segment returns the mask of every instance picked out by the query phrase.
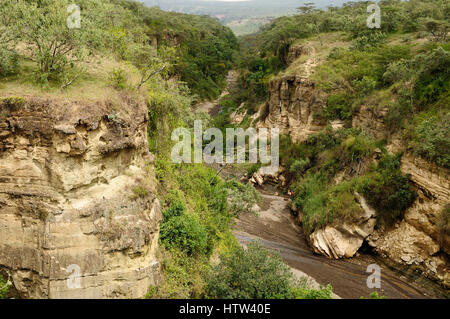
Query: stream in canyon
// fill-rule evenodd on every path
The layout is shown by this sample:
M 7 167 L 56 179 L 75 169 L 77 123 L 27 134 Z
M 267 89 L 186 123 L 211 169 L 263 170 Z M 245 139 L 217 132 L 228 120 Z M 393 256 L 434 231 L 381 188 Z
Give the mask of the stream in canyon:
M 262 245 L 278 254 L 291 268 L 296 277 L 305 276 L 310 277 L 316 286 L 331 284 L 335 295 L 341 298 L 350 299 L 368 298 L 371 292 L 375 291 L 391 299 L 413 299 L 448 298 L 445 290 L 436 283 L 407 268 L 402 269 L 393 267 L 387 260 L 367 251 L 359 252 L 354 258 L 337 260 L 327 258 L 324 256 L 315 254 L 309 245 L 302 229 L 298 224 L 290 209 L 290 200 L 287 196 L 279 195 L 280 190 L 271 185 L 266 185 L 257 188 L 262 198 L 258 214 L 246 213 L 241 215 L 235 222 L 233 232 L 239 243 L 244 246 L 253 241 L 257 241 Z M 372 273 L 367 273 L 367 267 L 372 264 L 376 264 L 381 267 L 381 289 L 368 289 L 367 284 L 367 278 Z M 226 179 L 233 178 L 240 180 L 245 173 L 235 167 L 229 167 L 221 168 L 217 165 L 212 165 L 216 170 L 220 170 L 222 178 Z
M 243 214 L 237 219 L 233 229 L 233 233 L 240 244 L 244 246 L 253 241 L 257 241 L 268 249 L 277 252 L 280 256 L 291 268 L 296 277 L 305 276 L 310 278 L 314 286 L 331 284 L 336 298 L 368 298 L 371 292 L 377 290 L 379 294 L 394 299 L 415 299 L 448 298 L 447 292 L 436 283 L 407 268 L 394 268 L 389 261 L 370 252 L 370 249 L 363 250 L 351 259 L 334 260 L 315 254 L 309 246 L 305 234 L 296 221 L 290 210 L 290 201 L 288 197 L 279 195 L 280 191 L 270 184 L 258 188 L 263 200 L 259 205 L 260 210 L 257 215 L 249 213 Z M 367 278 L 371 275 L 367 271 L 367 267 L 372 264 L 376 264 L 381 267 L 381 289 L 370 289 L 367 285 Z M 244 173 L 237 168 L 228 167 L 222 168 L 215 164 L 213 168 L 220 172 L 221 176 L 226 179 L 231 178 L 241 179 Z M 220 112 L 219 99 L 213 102 L 205 102 L 198 105 L 197 110 L 215 116 Z M 231 87 L 236 84 L 237 72 L 231 71 L 227 78 L 228 86 Z M 221 96 L 228 94 L 227 89 Z
M 418 275 L 391 270 L 384 262 L 382 258 L 363 253 L 351 259 L 339 260 L 334 260 L 314 254 L 308 244 L 302 229 L 297 224 L 289 209 L 289 199 L 282 196 L 275 196 L 273 192 L 269 192 L 265 189 L 259 189 L 263 199 L 260 205 L 261 210 L 258 215 L 250 214 L 244 214 L 235 222 L 234 233 L 240 244 L 244 245 L 252 241 L 257 241 L 267 248 L 278 252 L 285 262 L 293 269 L 294 273 L 306 274 L 322 285 L 331 284 L 336 295 L 342 298 L 354 298 L 367 297 L 375 289 L 368 289 L 366 282 L 370 273 L 366 272 L 368 264 L 378 264 L 381 268 L 381 289 L 377 292 L 390 298 L 436 298 L 443 297 L 443 291 L 434 283 Z

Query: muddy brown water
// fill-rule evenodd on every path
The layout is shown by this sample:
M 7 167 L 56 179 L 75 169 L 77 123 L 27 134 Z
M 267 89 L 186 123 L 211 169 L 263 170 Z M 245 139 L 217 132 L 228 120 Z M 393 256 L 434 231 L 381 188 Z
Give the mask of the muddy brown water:
M 273 192 L 261 189 L 263 200 L 260 205 L 261 211 L 258 215 L 244 214 L 237 219 L 234 228 L 234 233 L 240 244 L 245 245 L 252 241 L 257 241 L 267 248 L 278 252 L 284 261 L 293 268 L 302 272 L 313 278 L 321 285 L 331 284 L 335 293 L 342 298 L 355 298 L 368 297 L 370 293 L 376 290 L 381 294 L 391 298 L 413 299 L 444 298 L 446 293 L 438 285 L 422 276 L 407 271 L 393 270 L 380 258 L 370 254 L 362 253 L 352 259 L 334 260 L 314 254 L 308 244 L 303 231 L 297 224 L 289 209 L 289 199 L 282 196 L 275 196 Z M 365 272 L 369 264 L 378 264 L 381 268 L 381 289 L 368 289 L 366 282 L 370 273 Z

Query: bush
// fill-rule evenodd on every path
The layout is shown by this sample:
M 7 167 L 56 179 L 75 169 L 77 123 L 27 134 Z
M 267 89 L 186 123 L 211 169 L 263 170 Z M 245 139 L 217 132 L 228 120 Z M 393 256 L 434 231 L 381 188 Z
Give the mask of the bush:
M 225 186 L 227 193 L 229 204 L 228 211 L 236 217 L 238 217 L 244 213 L 251 213 L 256 214 L 254 206 L 260 202 L 261 198 L 258 191 L 257 191 L 250 182 L 244 185 L 239 182 L 235 180 L 231 180 L 226 183 Z
M 426 105 L 438 101 L 441 96 L 447 92 L 450 85 L 450 52 L 441 47 L 439 47 L 428 54 L 423 54 L 416 57 L 413 62 L 413 66 L 419 70 L 417 73 L 416 79 L 414 83 L 414 96 L 418 105 Z
M 362 209 L 356 200 L 354 194 L 357 179 L 344 182 L 335 186 L 329 187 L 324 178 L 319 174 L 312 174 L 300 181 L 295 191 L 295 198 L 294 202 L 296 206 L 302 213 L 302 227 L 306 234 L 310 234 L 316 230 L 324 227 L 336 218 L 343 219 L 351 219 L 358 216 L 362 213 Z
M 247 176 L 250 177 L 257 172 L 258 172 L 258 171 L 261 167 L 262 166 L 261 163 L 257 163 L 259 164 L 252 164 L 247 170 Z
M 11 282 L 10 282 L 6 280 L 0 275 L 0 299 L 6 299 L 8 294 L 8 292 L 11 286 Z
M 0 77 L 3 77 L 15 74 L 18 72 L 18 68 L 19 68 L 18 64 L 19 58 L 18 60 L 18 55 L 15 51 L 9 50 L 5 48 L 0 47 Z
M 351 97 L 346 94 L 337 94 L 329 96 L 327 106 L 325 112 L 327 118 L 333 120 L 333 119 L 346 120 L 350 119 L 352 115 L 351 110 Z
M 413 135 L 410 144 L 416 155 L 435 162 L 442 167 L 450 168 L 450 113 L 447 113 L 440 116 L 436 115 L 430 116 L 423 116 L 418 125 L 413 130 Z
M 207 232 L 197 219 L 186 214 L 173 217 L 162 222 L 161 226 L 160 239 L 162 244 L 169 249 L 177 248 L 189 255 L 206 254 L 208 249 L 208 245 Z
M 121 69 L 113 69 L 109 74 L 108 80 L 109 84 L 110 85 L 114 88 L 118 90 L 122 90 L 126 88 L 127 86 L 127 77 L 125 71 Z
M 402 175 L 400 168 L 400 161 L 401 155 L 393 155 L 385 154 L 380 161 L 376 170 L 367 176 L 363 178 L 362 182 L 358 185 L 358 190 L 367 200 L 369 204 L 377 210 L 378 222 L 390 225 L 396 220 L 401 217 L 404 211 L 411 206 L 417 197 L 417 193 L 412 188 L 409 184 L 409 180 L 407 176 Z
M 172 203 L 169 208 L 163 211 L 163 217 L 167 220 L 168 220 L 174 217 L 178 217 L 186 213 L 186 209 L 185 205 L 181 200 L 177 199 L 175 199 Z
M 309 290 L 305 282 L 301 283 L 296 280 L 289 267 L 282 261 L 280 257 L 269 253 L 264 247 L 257 243 L 253 242 L 248 245 L 247 249 L 240 247 L 236 247 L 230 254 L 221 256 L 219 264 L 213 267 L 212 272 L 206 277 L 206 290 L 207 296 L 211 298 L 228 299 L 277 299 L 310 298 L 314 299 L 323 298 L 331 299 L 331 287 L 324 288 L 319 290 Z
M 370 50 L 381 45 L 386 41 L 387 35 L 384 33 L 380 31 L 375 31 L 368 29 L 366 29 L 368 30 L 364 33 L 358 36 L 353 42 L 353 47 L 354 49 L 363 51 L 366 50 Z
M 311 163 L 309 158 L 305 158 L 307 159 L 302 159 L 294 160 L 292 164 L 291 164 L 289 168 L 289 172 L 296 175 L 302 174 L 309 168 Z

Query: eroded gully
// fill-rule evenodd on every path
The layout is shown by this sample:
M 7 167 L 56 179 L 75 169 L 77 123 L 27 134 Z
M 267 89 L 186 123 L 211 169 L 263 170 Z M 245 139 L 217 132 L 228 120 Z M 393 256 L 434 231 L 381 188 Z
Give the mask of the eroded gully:
M 356 257 L 350 259 L 334 260 L 313 253 L 301 228 L 296 222 L 289 208 L 289 198 L 278 195 L 278 191 L 273 186 L 266 186 L 258 189 L 262 196 L 262 201 L 259 205 L 260 211 L 257 215 L 251 214 L 243 214 L 236 220 L 233 230 L 235 236 L 241 245 L 245 245 L 252 241 L 257 241 L 270 250 L 278 252 L 281 257 L 291 268 L 297 276 L 308 276 L 317 285 L 331 284 L 335 295 L 341 298 L 355 298 L 368 297 L 371 292 L 378 290 L 379 294 L 392 298 L 410 299 L 441 298 L 445 296 L 445 291 L 435 283 L 407 268 L 396 268 L 385 259 L 377 256 L 369 251 L 358 253 Z M 378 264 L 381 268 L 381 289 L 370 289 L 367 285 L 367 279 L 370 274 L 366 272 L 369 264 Z M 221 169 L 222 178 L 234 177 L 238 179 L 242 178 L 242 173 L 236 169 Z M 217 115 L 220 108 L 217 102 L 203 105 L 201 111 L 208 112 L 213 116 Z M 230 72 L 227 82 L 233 81 L 235 74 Z M 219 171 L 219 167 L 214 167 Z

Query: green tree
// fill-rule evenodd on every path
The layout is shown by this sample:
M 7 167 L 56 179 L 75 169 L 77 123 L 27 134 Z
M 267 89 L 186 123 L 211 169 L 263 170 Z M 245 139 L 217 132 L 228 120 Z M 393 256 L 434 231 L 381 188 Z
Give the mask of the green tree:
M 237 247 L 229 254 L 222 255 L 220 258 L 220 263 L 216 265 L 206 279 L 207 284 L 206 291 L 208 297 L 224 299 L 274 299 L 297 298 L 331 298 L 331 288 L 329 287 L 318 290 L 309 290 L 305 281 L 300 282 L 296 280 L 289 267 L 277 256 L 270 253 L 258 243 L 253 242 L 248 245 L 247 250 L 241 247 Z
M 68 67 L 74 67 L 76 63 L 83 61 L 90 52 L 102 43 L 106 37 L 103 33 L 104 29 L 100 27 L 104 25 L 102 10 L 107 11 L 112 6 L 106 2 L 102 3 L 92 0 L 82 0 L 78 1 L 82 13 L 81 28 L 69 28 L 67 21 L 69 17 L 68 7 L 71 2 L 67 0 L 5 0 L 9 3 L 14 3 L 13 8 L 10 13 L 15 22 L 11 30 L 25 45 L 27 57 L 38 64 L 40 72 L 40 76 L 46 79 L 64 73 Z
M 138 82 L 137 88 L 139 89 L 153 77 L 158 74 L 168 73 L 172 67 L 176 60 L 176 49 L 165 46 L 160 47 L 162 48 L 157 49 L 147 44 L 148 45 L 141 45 L 133 48 L 132 55 L 131 59 L 133 64 L 138 68 L 141 74 L 139 84 Z

